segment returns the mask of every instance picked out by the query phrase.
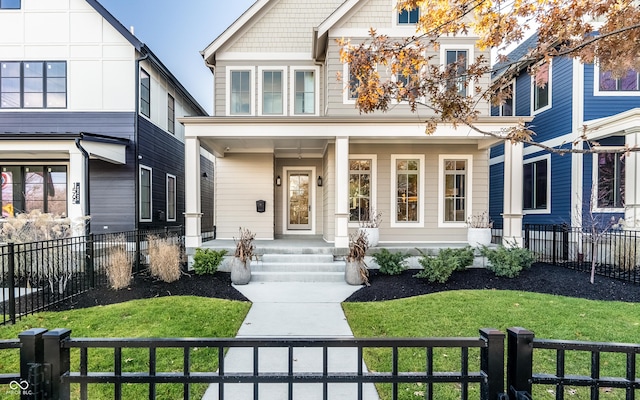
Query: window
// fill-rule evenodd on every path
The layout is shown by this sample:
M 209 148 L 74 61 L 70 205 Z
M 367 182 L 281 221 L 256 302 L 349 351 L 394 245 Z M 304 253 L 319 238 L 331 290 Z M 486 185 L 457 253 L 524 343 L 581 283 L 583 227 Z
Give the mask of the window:
M 166 196 L 167 194 L 166 203 L 167 204 L 166 217 L 167 221 L 176 221 L 176 177 L 173 175 L 167 174 L 166 179 Z
M 467 166 L 468 161 L 464 159 L 448 159 L 444 161 L 444 222 L 465 222 L 468 200 L 467 196 L 468 190 Z
M 501 91 L 503 93 L 507 96 L 504 100 L 504 103 L 499 106 L 499 116 L 514 116 L 515 114 L 514 106 L 515 90 L 515 80 L 507 88 Z
M 235 115 L 251 115 L 251 72 L 247 70 L 244 71 L 231 71 L 230 108 L 230 114 Z
M 262 71 L 262 114 L 269 115 L 283 115 L 283 71 Z
M 0 0 L 0 9 L 20 9 L 21 7 L 21 0 Z
M 28 166 L 4 166 L 0 167 L 1 178 L 0 193 L 2 217 L 14 216 L 18 213 L 26 213 L 37 210 L 62 216 L 67 216 L 67 166 L 46 166 L 30 165 Z
M 370 212 L 373 208 L 372 199 L 372 172 L 373 164 L 371 159 L 349 159 L 350 166 L 349 181 L 349 201 L 350 217 L 349 221 L 358 223 L 362 221 L 369 221 Z
M 594 155 L 597 161 L 597 199 L 597 208 L 613 209 L 616 208 L 623 208 L 625 204 L 625 159 L 620 157 L 620 154 L 610 153 L 603 153 Z
M 399 25 L 414 25 L 418 23 L 420 15 L 419 8 L 415 8 L 410 10 L 402 10 L 398 12 L 397 23 Z
M 542 158 L 538 157 L 530 160 L 525 160 L 523 166 L 523 209 L 531 211 L 535 210 L 549 212 L 550 172 L 549 164 L 550 159 L 548 154 Z
M 140 166 L 139 200 L 139 220 L 142 222 L 148 222 L 152 221 L 152 169 L 145 166 Z
M 66 62 L 0 62 L 0 108 L 66 108 Z
M 603 92 L 636 92 L 640 91 L 640 74 L 636 71 L 630 70 L 624 76 L 617 78 L 613 77 L 610 71 L 599 71 L 599 90 Z
M 531 78 L 532 86 L 532 105 L 534 113 L 537 112 L 541 112 L 551 107 L 551 66 L 549 63 L 545 63 L 540 65 L 536 74 Z
M 169 94 L 168 93 L 167 114 L 168 117 L 167 122 L 167 128 L 170 133 L 175 133 L 175 99 Z
M 466 96 L 467 92 L 466 83 L 466 72 L 468 64 L 468 55 L 467 50 L 446 50 L 446 66 L 450 74 L 454 78 L 450 78 L 447 84 L 447 88 L 451 90 L 452 89 L 457 91 L 458 95 L 462 96 Z
M 391 159 L 393 175 L 392 176 L 392 204 L 395 209 L 391 224 L 392 227 L 422 226 L 424 221 L 424 217 L 422 212 L 424 200 L 424 190 L 421 180 L 424 175 L 424 155 L 392 155 Z
M 140 76 L 140 112 L 147 117 L 150 117 L 150 78 L 149 74 L 145 71 L 141 69 Z
M 294 74 L 294 114 L 300 115 L 301 114 L 315 114 L 315 101 L 316 93 L 315 70 L 297 70 Z

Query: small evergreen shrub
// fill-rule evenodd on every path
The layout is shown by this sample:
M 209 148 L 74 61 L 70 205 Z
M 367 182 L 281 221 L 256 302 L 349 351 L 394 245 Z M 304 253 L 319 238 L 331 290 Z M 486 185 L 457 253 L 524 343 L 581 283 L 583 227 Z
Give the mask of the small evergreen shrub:
M 181 275 L 181 251 L 179 245 L 171 241 L 171 238 L 162 238 L 152 235 L 148 235 L 149 257 L 149 267 L 151 275 L 165 282 L 169 283 L 178 280 Z
M 523 269 L 528 269 L 535 260 L 533 253 L 527 249 L 514 246 L 510 247 L 500 246 L 494 249 L 485 246 L 481 248 L 481 254 L 486 257 L 489 263 L 488 269 L 495 273 L 495 276 L 512 278 L 517 277 Z
M 406 269 L 406 260 L 409 256 L 409 254 L 400 252 L 390 253 L 387 249 L 383 248 L 372 256 L 376 262 L 379 266 L 379 272 L 388 275 L 397 275 Z
M 423 270 L 413 276 L 419 278 L 425 278 L 432 283 L 443 283 L 447 282 L 454 271 L 461 271 L 473 263 L 474 254 L 471 246 L 466 248 L 456 249 L 449 248 L 440 250 L 438 254 L 434 256 L 429 254 L 424 253 L 418 249 L 421 255 L 418 261 L 423 268 Z
M 205 274 L 214 274 L 217 270 L 227 252 L 227 251 L 223 249 L 218 251 L 211 249 L 207 249 L 197 248 L 195 254 L 193 258 L 194 261 L 193 266 L 196 274 L 200 275 Z

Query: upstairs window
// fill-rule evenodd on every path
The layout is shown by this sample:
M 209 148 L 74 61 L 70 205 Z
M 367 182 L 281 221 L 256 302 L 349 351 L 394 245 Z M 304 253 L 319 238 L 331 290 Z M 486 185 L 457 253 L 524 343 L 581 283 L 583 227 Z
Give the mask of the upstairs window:
M 397 21 L 397 25 L 414 25 L 418 23 L 420 16 L 419 7 L 411 10 L 402 10 L 398 12 Z
M 147 117 L 150 117 L 150 78 L 149 74 L 145 71 L 141 69 L 140 74 L 140 112 Z
M 551 107 L 551 64 L 545 63 L 540 65 L 536 74 L 531 78 L 532 86 L 532 107 L 534 113 L 541 112 Z
M 455 89 L 460 96 L 466 96 L 467 92 L 466 77 L 466 73 L 468 65 L 468 54 L 467 50 L 446 50 L 446 66 L 453 78 L 450 78 L 447 84 L 447 89 Z
M 0 62 L 0 108 L 66 108 L 66 62 Z
M 316 84 L 315 70 L 296 70 L 294 76 L 294 114 L 299 115 L 310 115 L 315 114 Z
M 504 102 L 498 108 L 499 112 L 499 116 L 514 116 L 515 114 L 514 106 L 515 90 L 515 81 L 513 81 L 508 87 L 501 91 L 504 95 L 509 97 L 504 98 Z
M 21 7 L 21 0 L 0 0 L 0 9 L 20 9 Z
M 631 69 L 624 76 L 617 78 L 613 77 L 610 71 L 600 71 L 599 76 L 599 90 L 602 92 L 640 92 L 640 73 Z
M 284 87 L 283 70 L 262 70 L 262 109 L 261 111 L 263 115 L 283 115 L 284 111 Z
M 233 115 L 251 115 L 251 72 L 248 70 L 243 70 L 241 71 L 231 71 L 230 112 Z
M 168 95 L 167 112 L 168 117 L 167 122 L 167 128 L 170 133 L 175 133 L 175 100 L 170 94 Z
M 624 208 L 625 202 L 625 159 L 620 157 L 620 154 L 610 153 L 597 154 L 597 207 L 607 209 L 619 209 Z

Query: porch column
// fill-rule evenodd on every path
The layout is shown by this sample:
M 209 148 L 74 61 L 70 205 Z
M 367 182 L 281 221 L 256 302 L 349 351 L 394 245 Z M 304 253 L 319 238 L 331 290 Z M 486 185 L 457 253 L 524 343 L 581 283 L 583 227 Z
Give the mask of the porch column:
M 335 241 L 334 246 L 338 248 L 347 248 L 349 244 L 348 222 L 349 220 L 349 137 L 336 137 L 335 148 Z
M 85 221 L 83 218 L 86 214 L 86 206 L 89 193 L 87 192 L 86 183 L 85 157 L 75 146 L 69 150 L 69 174 L 67 200 L 68 198 L 68 216 L 72 223 L 72 228 L 74 236 L 81 236 L 85 235 Z
M 200 247 L 202 243 L 201 230 L 201 220 L 202 216 L 201 209 L 200 167 L 200 142 L 198 138 L 188 137 L 185 140 L 185 235 L 185 246 L 187 249 Z
M 504 196 L 503 219 L 503 245 L 511 245 L 515 244 L 520 247 L 523 247 L 522 232 L 523 176 L 523 143 L 517 143 L 513 144 L 507 141 L 504 143 Z
M 625 227 L 632 229 L 640 229 L 640 184 L 637 179 L 640 175 L 640 154 L 637 152 L 629 152 L 625 157 Z M 635 127 L 626 131 L 625 142 L 627 146 L 631 148 L 636 147 L 640 147 L 640 127 Z

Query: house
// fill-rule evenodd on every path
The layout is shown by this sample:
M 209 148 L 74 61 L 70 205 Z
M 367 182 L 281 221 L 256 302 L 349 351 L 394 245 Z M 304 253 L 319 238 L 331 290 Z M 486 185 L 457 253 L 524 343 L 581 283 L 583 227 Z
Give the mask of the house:
M 184 128 L 177 119 L 184 116 L 206 116 L 204 110 L 148 47 L 138 39 L 95 0 L 2 0 L 0 4 L 0 168 L 2 175 L 1 203 L 2 217 L 37 210 L 76 218 L 90 215 L 91 232 L 116 232 L 184 224 Z M 196 148 L 193 155 L 204 173 L 213 176 L 213 156 Z M 210 229 L 212 225 L 210 207 L 204 207 L 203 229 Z M 202 178 L 203 192 L 211 194 L 213 182 Z
M 239 226 L 255 232 L 257 240 L 271 240 L 282 237 L 317 236 L 339 248 L 347 248 L 349 236 L 375 210 L 382 212 L 383 220 L 380 229 L 380 246 L 395 243 L 466 243 L 466 218 L 488 209 L 489 149 L 496 141 L 465 127 L 440 124 L 433 135 L 425 135 L 425 119 L 432 115 L 427 109 L 412 113 L 407 105 L 400 103 L 385 113 L 361 115 L 355 107 L 355 100 L 338 73 L 348 76 L 348 66 L 340 62 L 337 39 L 347 37 L 356 43 L 368 39 L 371 26 L 390 37 L 405 38 L 413 35 L 419 10 L 399 12 L 390 0 L 350 0 L 304 1 L 258 0 L 243 15 L 202 51 L 205 63 L 214 75 L 214 116 L 184 118 L 186 147 L 186 248 L 200 247 L 201 190 L 195 177 L 200 175 L 199 164 L 191 161 L 201 145 L 216 156 L 214 216 L 218 239 L 230 239 L 238 235 Z M 443 64 L 447 58 L 472 60 L 480 53 L 474 36 L 442 37 L 436 60 Z M 517 117 L 491 117 L 489 102 L 480 102 L 478 126 L 489 131 L 499 131 L 516 123 Z M 488 77 L 480 85 L 491 84 Z M 473 87 L 462 87 L 471 94 Z
M 536 85 L 526 70 L 529 65 L 521 64 L 510 85 L 513 96 L 504 106 L 493 108 L 493 115 L 522 116 L 534 116 L 530 126 L 536 134 L 534 140 L 555 149 L 587 149 L 592 143 L 605 149 L 640 146 L 640 78 L 637 71 L 629 71 L 627 75 L 619 78 L 612 77 L 610 72 L 601 70 L 597 64 L 582 64 L 579 60 L 557 56 L 541 70 L 549 76 L 546 85 Z M 640 229 L 640 162 L 638 154 L 610 154 L 576 153 L 561 155 L 533 146 L 526 146 L 523 151 L 523 190 L 522 194 L 523 224 L 564 224 L 575 227 L 590 227 L 595 223 L 605 226 L 624 218 L 626 227 Z M 490 215 L 499 225 L 502 219 L 504 163 L 503 145 L 492 148 L 490 163 Z M 536 42 L 535 34 L 508 55 L 509 61 L 519 61 Z

